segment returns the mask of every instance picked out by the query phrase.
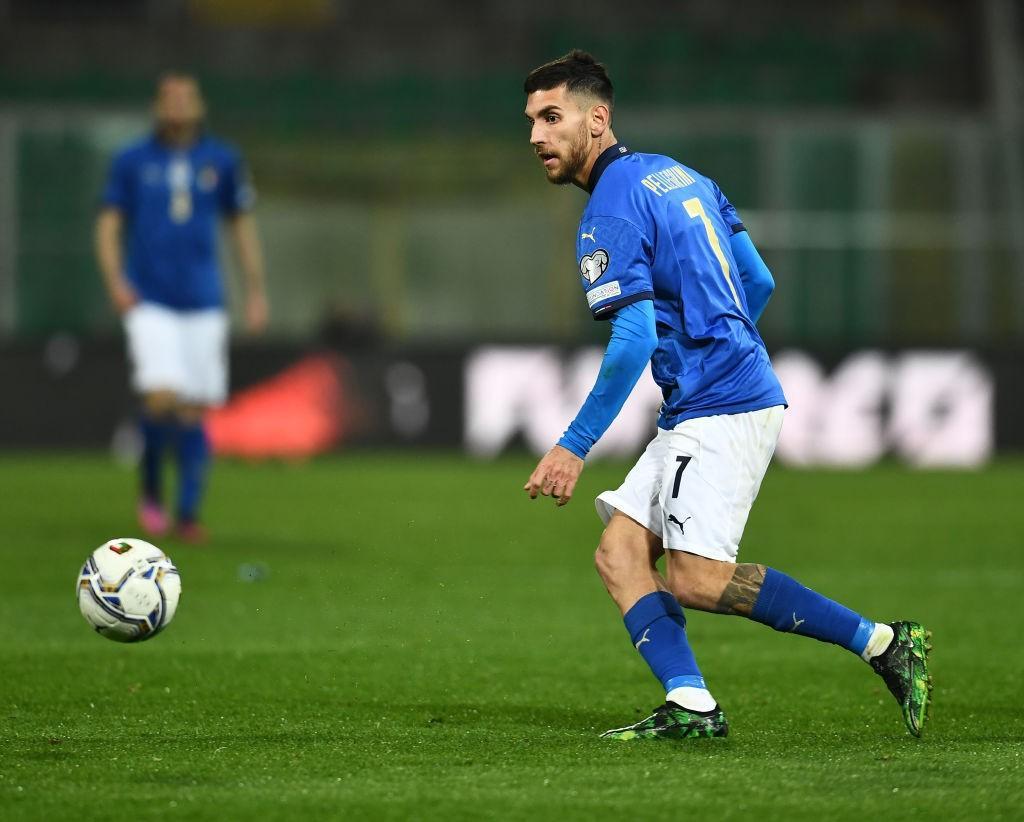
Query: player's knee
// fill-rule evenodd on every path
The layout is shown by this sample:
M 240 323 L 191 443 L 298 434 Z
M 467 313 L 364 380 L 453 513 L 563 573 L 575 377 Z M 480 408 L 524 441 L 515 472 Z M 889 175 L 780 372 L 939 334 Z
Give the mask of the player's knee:
M 143 395 L 142 400 L 145 411 L 152 416 L 165 416 L 175 412 L 177 405 L 177 397 L 172 391 L 153 391 Z
M 594 563 L 596 571 L 603 580 L 607 580 L 611 571 L 608 552 L 602 539 L 595 551 L 594 558 Z
M 636 552 L 630 550 L 630 547 L 621 540 L 614 538 L 606 529 L 595 552 L 595 566 L 598 573 L 605 582 L 613 582 L 636 570 L 637 561 L 635 556 Z
M 189 404 L 191 405 L 180 405 L 177 409 L 176 413 L 179 423 L 190 426 L 201 423 L 205 415 L 206 407 Z

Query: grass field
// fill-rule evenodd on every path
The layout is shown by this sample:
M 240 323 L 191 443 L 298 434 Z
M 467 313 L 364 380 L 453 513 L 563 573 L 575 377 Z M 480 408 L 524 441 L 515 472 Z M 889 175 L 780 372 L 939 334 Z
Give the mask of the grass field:
M 206 514 L 215 538 L 207 549 L 163 544 L 182 571 L 184 593 L 175 623 L 155 641 L 126 647 L 93 635 L 78 614 L 72 589 L 86 553 L 109 537 L 136 535 L 131 514 L 132 475 L 101 457 L 0 457 L 0 547 L 5 579 L 0 615 L 0 819 L 455 819 L 500 818 L 861 819 L 865 818 L 1020 819 L 1024 813 L 1024 652 L 1020 647 L 1024 611 L 1024 463 L 1001 463 L 981 474 L 915 473 L 889 466 L 861 474 L 770 471 L 744 537 L 744 557 L 776 566 L 876 619 L 919 618 L 934 630 L 935 706 L 924 740 L 907 737 L 895 704 L 870 670 L 847 652 L 734 618 L 691 613 L 690 634 L 706 677 L 731 719 L 730 738 L 682 743 L 608 743 L 596 733 L 647 714 L 663 694 L 633 649 L 591 566 L 599 525 L 588 497 L 622 477 L 623 464 L 597 464 L 585 472 L 577 500 L 565 509 L 527 500 L 519 489 L 533 464 L 524 458 L 483 465 L 454 457 L 361 455 L 298 466 L 218 464 Z

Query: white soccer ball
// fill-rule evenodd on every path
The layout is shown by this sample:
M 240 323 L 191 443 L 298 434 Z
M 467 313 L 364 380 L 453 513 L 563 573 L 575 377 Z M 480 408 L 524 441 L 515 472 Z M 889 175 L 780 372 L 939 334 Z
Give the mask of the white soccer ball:
M 119 538 L 103 544 L 92 553 L 83 566 L 78 579 L 77 592 L 80 610 L 84 618 L 101 635 L 119 642 L 134 642 L 149 639 L 165 628 L 173 618 L 180 598 L 181 584 L 178 571 L 169 558 L 157 547 L 142 540 L 131 538 Z

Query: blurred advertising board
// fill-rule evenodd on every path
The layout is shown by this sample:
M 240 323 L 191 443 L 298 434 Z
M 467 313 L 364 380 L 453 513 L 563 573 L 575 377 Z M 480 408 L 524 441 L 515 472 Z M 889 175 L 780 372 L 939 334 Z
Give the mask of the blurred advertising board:
M 919 467 L 974 467 L 987 462 L 995 447 L 995 378 L 992 368 L 970 352 L 914 350 L 891 354 L 873 350 L 851 352 L 828 372 L 819 360 L 804 351 L 787 350 L 776 353 L 772 358 L 790 404 L 777 450 L 777 458 L 786 464 L 808 466 L 863 467 L 891 455 Z M 520 437 L 534 453 L 542 453 L 556 441 L 583 401 L 596 376 L 602 353 L 596 348 L 563 354 L 552 348 L 486 348 L 473 353 L 466 363 L 465 442 L 469 451 L 482 456 L 494 456 Z M 662 396 L 647 371 L 617 419 L 593 451 L 594 455 L 630 456 L 639 452 L 650 438 Z
M 424 447 L 460 449 L 483 459 L 519 449 L 541 454 L 557 440 L 591 388 L 603 356 L 600 347 L 498 346 L 399 349 L 244 345 L 232 351 L 232 395 L 227 405 L 210 413 L 208 429 L 218 453 L 247 458 L 301 458 L 352 447 Z M 972 468 L 1002 451 L 1024 451 L 1024 379 L 1024 355 L 947 349 L 863 350 L 833 354 L 788 349 L 775 352 L 772 357 L 790 404 L 777 452 L 778 461 L 793 466 L 864 467 L 883 459 L 896 459 L 914 467 Z M 5 399 L 0 405 L 0 448 L 99 448 L 111 446 L 130 457 L 135 411 L 122 347 L 114 341 L 82 343 L 61 334 L 41 344 L 21 344 L 0 350 L 0 379 Z M 616 421 L 592 452 L 594 457 L 633 457 L 653 435 L 661 394 L 648 375 L 641 379 Z

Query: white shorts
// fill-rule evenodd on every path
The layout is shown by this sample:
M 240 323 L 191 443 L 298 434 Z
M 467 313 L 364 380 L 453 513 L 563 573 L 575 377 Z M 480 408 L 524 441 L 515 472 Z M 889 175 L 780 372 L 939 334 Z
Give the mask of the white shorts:
M 227 341 L 228 319 L 225 311 L 216 308 L 192 311 L 177 311 L 152 303 L 139 303 L 126 314 L 124 321 L 132 370 L 132 385 L 139 392 L 172 391 L 185 402 L 211 406 L 222 404 L 227 397 Z
M 660 429 L 618 490 L 601 493 L 596 500 L 597 512 L 606 525 L 616 509 L 661 537 L 664 548 L 683 551 L 721 561 L 735 562 L 743 529 L 776 445 L 784 415 L 784 406 L 776 406 L 752 412 L 704 417 L 683 421 L 671 431 Z

